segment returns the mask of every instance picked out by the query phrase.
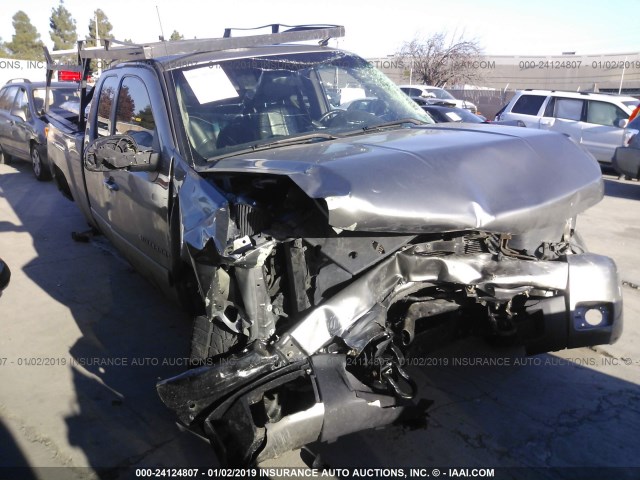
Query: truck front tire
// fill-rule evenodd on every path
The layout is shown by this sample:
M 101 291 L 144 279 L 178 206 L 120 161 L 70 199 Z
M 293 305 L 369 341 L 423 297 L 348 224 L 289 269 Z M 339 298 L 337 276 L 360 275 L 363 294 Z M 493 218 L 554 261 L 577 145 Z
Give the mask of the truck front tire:
M 1 145 L 0 146 L 0 164 L 9 164 L 10 162 L 10 158 L 8 154 L 4 153 L 4 151 Z
M 193 328 L 190 357 L 191 363 L 195 366 L 204 364 L 209 360 L 235 349 L 240 346 L 240 335 L 227 329 L 225 326 L 215 321 L 211 321 L 204 315 L 195 316 Z

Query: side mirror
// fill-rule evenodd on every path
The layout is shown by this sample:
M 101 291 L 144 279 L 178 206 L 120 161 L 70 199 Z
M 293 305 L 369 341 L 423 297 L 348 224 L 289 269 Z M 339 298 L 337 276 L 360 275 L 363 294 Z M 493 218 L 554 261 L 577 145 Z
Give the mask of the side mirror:
M 625 128 L 628 124 L 629 123 L 628 119 L 619 119 L 618 121 L 617 119 L 616 126 L 618 126 L 620 128 Z
M 118 169 L 122 169 L 132 171 L 153 171 L 157 170 L 160 154 L 149 149 L 141 148 L 131 135 L 116 135 L 97 139 L 87 147 L 84 156 L 84 165 L 87 170 L 95 172 L 103 172 Z
M 539 120 L 540 129 L 541 128 L 549 128 L 553 126 L 555 122 L 555 118 L 551 117 L 544 117 Z
M 2 259 L 0 259 L 0 296 L 2 295 L 2 291 L 6 288 L 9 283 L 10 278 L 11 274 L 9 269 Z
M 20 109 L 12 109 L 10 113 L 11 113 L 12 116 L 18 117 L 23 120 L 21 121 L 26 121 L 26 116 L 24 111 Z

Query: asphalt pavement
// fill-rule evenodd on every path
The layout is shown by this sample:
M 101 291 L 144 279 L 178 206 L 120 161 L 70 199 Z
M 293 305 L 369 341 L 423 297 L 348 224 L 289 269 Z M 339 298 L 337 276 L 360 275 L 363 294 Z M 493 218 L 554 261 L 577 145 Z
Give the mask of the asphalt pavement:
M 87 227 L 77 207 L 60 195 L 53 184 L 36 182 L 26 162 L 0 166 L 0 255 L 12 269 L 11 283 L 0 299 L 0 479 L 100 478 L 119 479 L 140 477 L 143 468 L 215 469 L 220 466 L 207 441 L 182 428 L 156 395 L 155 382 L 185 370 L 190 333 L 190 319 L 142 278 L 100 236 L 85 244 L 72 241 L 70 233 Z M 330 444 L 313 444 L 309 451 L 319 455 L 318 463 L 333 468 L 417 468 L 425 478 L 437 467 L 498 469 L 503 478 L 578 478 L 584 471 L 573 468 L 618 468 L 600 472 L 618 478 L 640 478 L 640 358 L 638 354 L 640 301 L 640 224 L 640 184 L 605 174 L 605 200 L 580 217 L 577 225 L 590 250 L 615 258 L 623 281 L 625 332 L 617 344 L 527 357 L 517 348 L 495 349 L 476 339 L 463 340 L 422 358 L 410 369 L 425 400 L 432 402 L 425 425 L 415 428 L 392 427 L 350 435 Z M 296 451 L 261 465 L 266 468 L 303 467 L 307 452 Z M 454 476 L 444 469 L 442 476 Z

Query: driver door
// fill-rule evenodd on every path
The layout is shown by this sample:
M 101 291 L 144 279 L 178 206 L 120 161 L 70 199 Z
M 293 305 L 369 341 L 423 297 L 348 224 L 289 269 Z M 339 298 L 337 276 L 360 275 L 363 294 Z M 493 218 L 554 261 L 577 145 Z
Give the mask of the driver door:
M 158 124 L 155 118 L 164 114 L 165 108 L 156 77 L 145 70 L 134 75 L 112 76 L 104 81 L 98 98 L 96 121 L 90 130 L 93 141 L 119 135 L 128 135 L 134 139 L 141 151 L 153 151 L 160 155 L 158 166 L 154 171 L 131 171 L 127 168 L 120 168 L 103 171 L 91 171 L 85 167 L 85 175 L 89 200 L 92 214 L 100 228 L 116 247 L 142 272 L 166 280 L 171 265 L 168 214 L 170 176 L 169 159 L 162 154 L 163 139 L 168 137 L 166 122 Z M 90 142 L 85 149 L 85 163 L 92 146 Z M 147 85 L 155 86 L 155 95 L 150 94 Z

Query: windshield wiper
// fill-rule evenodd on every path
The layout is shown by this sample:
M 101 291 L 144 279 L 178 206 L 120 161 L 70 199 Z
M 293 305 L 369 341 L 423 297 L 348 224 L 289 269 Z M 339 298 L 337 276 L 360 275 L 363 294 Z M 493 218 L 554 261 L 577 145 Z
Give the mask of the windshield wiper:
M 413 118 L 405 118 L 378 124 L 369 125 L 362 127 L 345 135 L 345 136 L 356 135 L 370 132 L 404 125 L 405 124 L 410 123 L 414 125 L 427 125 L 427 123 Z
M 293 145 L 309 143 L 321 140 L 334 140 L 340 137 L 326 133 L 320 133 L 316 132 L 298 136 L 286 138 L 267 143 L 255 144 L 245 148 L 233 151 L 208 158 L 207 161 L 215 161 L 221 159 L 274 148 Z

